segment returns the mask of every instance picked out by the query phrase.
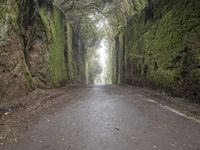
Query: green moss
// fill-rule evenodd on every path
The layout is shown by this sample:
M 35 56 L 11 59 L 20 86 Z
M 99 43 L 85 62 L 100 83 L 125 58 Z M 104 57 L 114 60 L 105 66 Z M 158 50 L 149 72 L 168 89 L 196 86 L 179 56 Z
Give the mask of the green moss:
M 176 85 L 176 82 L 179 75 L 176 70 L 168 70 L 158 69 L 158 70 L 151 73 L 149 78 L 151 83 L 155 85 L 156 86 L 161 87 L 165 89 L 170 90 L 170 91 L 175 89 Z
M 25 60 L 23 66 L 23 70 L 25 77 L 25 78 L 27 82 L 27 88 L 29 89 L 33 89 L 35 85 L 34 84 L 32 76 L 29 70 L 28 69 L 27 64 L 26 66 Z
M 191 1 L 187 0 L 178 2 L 180 3 L 175 3 L 172 1 L 157 0 L 153 0 L 154 10 L 154 19 L 145 22 L 145 13 L 146 12 L 142 11 L 134 16 L 132 20 L 130 20 L 126 28 L 125 35 L 126 40 L 125 45 L 125 58 L 124 63 L 127 71 L 125 74 L 126 80 L 137 80 L 141 81 L 142 80 L 157 86 L 173 90 L 174 89 L 180 89 L 177 93 L 181 93 L 180 95 L 184 95 L 184 92 L 181 92 L 181 86 L 183 86 L 183 82 L 194 82 L 192 78 L 188 79 L 188 76 L 192 76 L 193 70 L 199 66 L 200 61 L 200 43 L 199 39 L 200 33 L 200 23 L 199 25 L 200 20 L 199 16 L 200 12 L 200 3 L 194 0 Z M 200 82 L 200 79 L 195 82 Z M 126 68 L 132 66 L 133 68 Z M 131 76 L 127 75 L 131 73 Z
M 47 10 L 44 5 L 39 10 L 39 14 L 41 19 L 48 39 L 49 61 L 45 64 L 49 71 L 52 80 L 54 85 L 58 86 L 64 83 L 70 83 L 81 82 L 84 80 L 85 74 L 85 53 L 84 49 L 83 40 L 80 39 L 80 36 L 78 32 L 77 34 L 77 28 L 75 32 L 72 25 L 68 20 L 67 21 L 61 11 L 55 8 L 47 11 Z
M 5 1 L 1 0 L 0 3 L 0 14 L 1 18 L 0 16 L 1 19 L 3 17 L 5 13 L 5 8 L 4 10 L 5 6 L 4 8 L 5 4 Z
M 40 8 L 39 15 L 40 13 L 40 15 L 46 31 L 48 40 L 49 56 L 49 61 L 47 65 L 48 68 L 52 79 L 52 81 L 55 86 L 59 86 L 62 83 L 67 81 L 67 68 L 65 62 L 64 52 L 65 46 L 64 48 L 65 39 L 64 35 L 65 33 L 64 29 L 65 21 L 64 17 L 60 11 L 56 9 L 53 9 L 53 11 L 51 14 L 51 16 L 48 16 L 44 8 Z
M 68 71 L 69 77 L 68 75 L 69 80 L 73 81 L 75 80 L 75 76 L 74 69 L 75 71 L 74 67 L 73 54 L 73 44 L 72 40 L 73 36 L 73 30 L 71 25 L 68 21 L 67 26 L 67 40 L 68 54 L 67 61 L 68 59 L 67 65 L 68 63 Z

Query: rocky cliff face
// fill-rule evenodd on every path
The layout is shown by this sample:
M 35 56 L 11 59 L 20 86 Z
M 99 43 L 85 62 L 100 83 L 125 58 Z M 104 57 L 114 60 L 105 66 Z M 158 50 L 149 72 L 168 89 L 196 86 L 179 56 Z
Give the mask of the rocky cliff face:
M 1 100 L 9 95 L 9 98 L 14 98 L 15 95 L 21 95 L 26 94 L 31 88 L 32 90 L 32 82 L 30 73 L 25 62 L 24 50 L 24 46 L 23 39 L 21 35 L 21 30 L 18 24 L 18 16 L 20 12 L 20 11 L 17 4 L 15 0 L 2 0 L 4 1 L 0 1 L 0 98 Z
M 161 88 L 175 95 L 187 97 L 200 100 L 200 22 L 200 3 L 195 0 L 185 0 L 181 1 L 167 0 L 148 0 L 146 6 L 142 11 L 138 11 L 129 21 L 127 27 L 119 33 L 119 34 L 116 38 L 116 53 L 119 57 L 115 60 L 118 64 L 115 72 L 118 77 L 114 80 L 116 82 L 134 83 L 148 85 Z
M 25 94 L 36 87 L 57 87 L 69 83 L 75 83 L 80 82 L 84 83 L 85 79 L 85 49 L 83 40 L 81 40 L 78 29 L 74 27 L 70 21 L 66 19 L 65 15 L 50 2 L 45 0 L 44 1 L 26 0 L 4 0 L 0 2 L 0 100 L 8 99 L 12 99 Z

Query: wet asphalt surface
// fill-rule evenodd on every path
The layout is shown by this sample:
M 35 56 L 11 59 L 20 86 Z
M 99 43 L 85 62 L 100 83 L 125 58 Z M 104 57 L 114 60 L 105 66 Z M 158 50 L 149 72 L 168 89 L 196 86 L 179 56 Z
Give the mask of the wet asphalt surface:
M 148 98 L 129 87 L 117 86 L 103 86 L 79 88 L 73 91 L 71 95 L 72 99 L 62 106 L 62 108 L 50 114 L 44 114 L 40 121 L 25 132 L 18 143 L 8 145 L 0 148 L 2 150 L 200 150 L 200 124 L 194 121 L 178 115 L 171 111 L 163 108 L 157 104 L 152 103 L 147 100 Z M 69 98 L 64 96 L 63 100 L 67 100 Z

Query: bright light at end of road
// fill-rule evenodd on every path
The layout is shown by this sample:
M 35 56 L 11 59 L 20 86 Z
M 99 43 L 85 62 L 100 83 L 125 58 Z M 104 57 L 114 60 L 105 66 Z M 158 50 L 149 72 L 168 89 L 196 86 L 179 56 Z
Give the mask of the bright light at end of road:
M 108 69 L 108 64 L 107 66 L 108 60 L 108 50 L 107 41 L 104 39 L 102 39 L 100 43 L 100 48 L 97 49 L 97 54 L 98 52 L 100 63 L 99 61 L 101 68 L 102 66 L 102 70 L 101 74 L 99 74 L 95 81 L 95 84 L 99 85 L 103 85 L 106 84 L 106 80 Z

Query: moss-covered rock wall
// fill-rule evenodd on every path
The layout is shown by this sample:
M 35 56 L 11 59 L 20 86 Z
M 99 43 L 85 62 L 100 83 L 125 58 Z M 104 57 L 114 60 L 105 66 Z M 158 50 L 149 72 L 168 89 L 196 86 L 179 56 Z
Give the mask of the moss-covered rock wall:
M 122 32 L 120 32 L 115 38 L 114 46 L 112 50 L 112 59 L 113 63 L 112 72 L 112 83 L 116 83 L 118 84 L 122 82 L 123 82 L 123 78 L 124 66 L 124 58 L 123 56 L 125 51 L 124 47 L 125 49 L 124 33 Z
M 44 88 L 51 87 L 57 87 L 72 83 L 85 83 L 85 50 L 84 43 L 79 34 L 80 34 L 60 10 L 53 5 L 52 1 L 42 0 L 34 1 L 36 0 L 1 0 L 0 3 L 0 99 L 1 101 L 18 97 L 24 95 L 36 87 Z
M 66 54 L 67 60 L 66 65 L 67 63 L 68 80 L 71 83 L 76 83 L 74 82 L 81 83 L 85 83 L 86 81 L 86 60 L 85 62 L 86 52 L 85 47 L 83 39 L 79 33 L 80 33 L 80 28 L 68 22 L 66 27 L 67 31 L 67 49 Z
M 177 1 L 173 0 L 149 0 L 143 10 L 138 12 L 128 21 L 128 25 L 122 30 L 116 38 L 117 39 L 116 46 L 119 47 L 116 52 L 117 52 L 119 48 L 123 48 L 123 54 L 117 60 L 123 62 L 117 66 L 121 68 L 120 73 L 117 74 L 122 82 L 149 85 L 162 89 L 176 95 L 200 100 L 200 26 L 200 2 L 196 0 L 181 0 Z
M 1 0 L 0 3 L 0 103 L 6 97 L 10 99 L 14 99 L 16 95 L 23 95 L 25 94 L 33 88 L 33 83 L 30 72 L 29 71 L 25 61 L 24 50 L 24 46 L 23 39 L 21 35 L 21 31 L 19 26 L 18 25 L 18 16 L 20 15 L 20 11 L 17 3 L 16 0 Z

